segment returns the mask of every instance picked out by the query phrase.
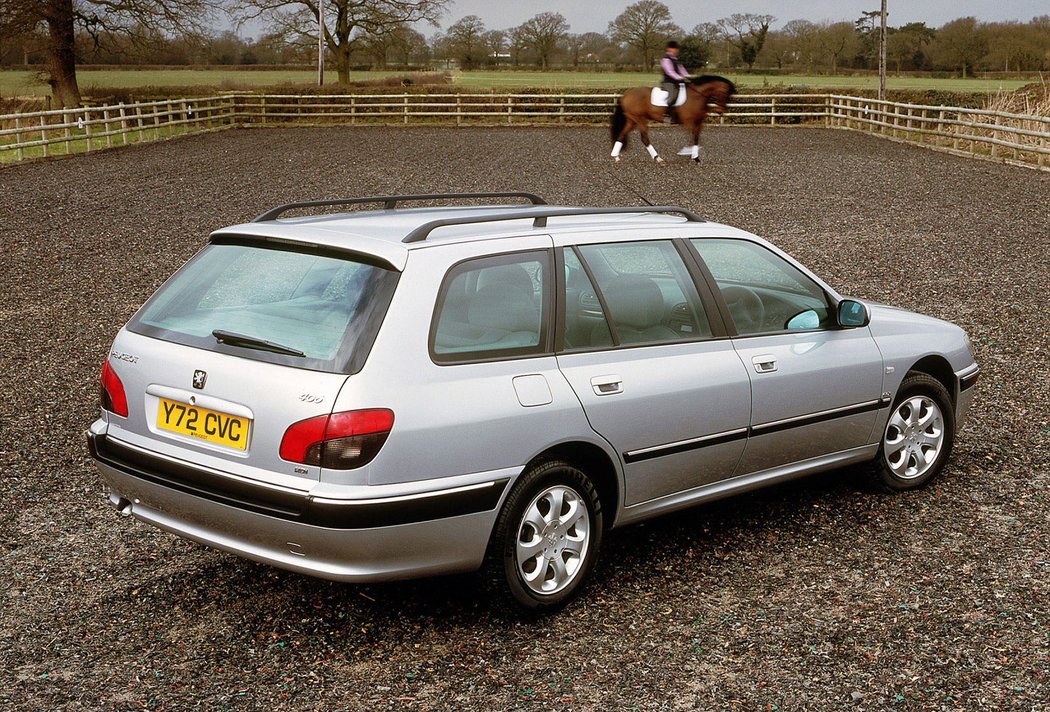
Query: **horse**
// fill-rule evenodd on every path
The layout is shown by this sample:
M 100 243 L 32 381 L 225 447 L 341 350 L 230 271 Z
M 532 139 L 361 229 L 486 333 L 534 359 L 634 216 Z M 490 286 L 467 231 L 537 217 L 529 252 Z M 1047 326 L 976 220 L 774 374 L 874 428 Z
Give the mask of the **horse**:
M 627 144 L 629 134 L 636 128 L 651 157 L 658 162 L 664 162 L 649 140 L 649 122 L 663 122 L 666 107 L 651 104 L 651 87 L 636 87 L 626 91 L 619 99 L 611 121 L 611 136 L 613 143 L 612 156 L 616 162 L 620 162 L 620 152 Z M 677 109 L 678 119 L 691 136 L 691 156 L 694 161 L 699 162 L 699 136 L 703 123 L 709 112 L 709 105 L 715 113 L 723 114 L 731 97 L 736 91 L 735 85 L 728 79 L 715 75 L 705 75 L 694 78 L 685 85 L 686 100 Z

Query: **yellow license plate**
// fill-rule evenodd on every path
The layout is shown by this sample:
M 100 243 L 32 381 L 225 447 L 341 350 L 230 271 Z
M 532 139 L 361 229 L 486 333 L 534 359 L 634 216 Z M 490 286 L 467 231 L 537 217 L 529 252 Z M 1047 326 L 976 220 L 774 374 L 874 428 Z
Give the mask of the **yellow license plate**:
M 175 401 L 160 397 L 159 402 L 157 422 L 159 428 L 211 443 L 217 444 L 241 450 L 247 450 L 250 419 L 236 416 Z

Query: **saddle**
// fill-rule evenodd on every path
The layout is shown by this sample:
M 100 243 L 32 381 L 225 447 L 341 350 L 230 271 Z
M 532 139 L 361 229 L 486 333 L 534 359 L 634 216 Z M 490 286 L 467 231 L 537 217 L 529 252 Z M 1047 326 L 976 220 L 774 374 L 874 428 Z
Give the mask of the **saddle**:
M 662 107 L 668 107 L 667 101 L 668 93 L 659 86 L 652 87 L 650 101 L 653 106 Z M 674 107 L 679 107 L 683 105 L 687 98 L 687 91 L 684 83 L 679 83 L 679 89 L 678 96 Z

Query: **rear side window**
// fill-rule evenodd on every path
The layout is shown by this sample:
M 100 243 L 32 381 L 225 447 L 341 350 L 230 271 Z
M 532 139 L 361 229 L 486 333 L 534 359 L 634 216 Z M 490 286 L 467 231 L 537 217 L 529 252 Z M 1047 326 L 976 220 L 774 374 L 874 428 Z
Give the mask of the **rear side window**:
M 567 348 L 596 348 L 610 342 L 616 345 L 655 344 L 712 337 L 712 330 L 693 281 L 681 256 L 671 241 L 645 241 L 647 242 L 582 245 L 577 249 L 595 283 L 589 279 L 577 299 L 566 295 Z M 571 339 L 567 329 L 573 325 L 570 305 L 580 310 L 577 321 L 585 323 L 600 319 L 587 335 Z M 579 261 L 566 255 L 566 266 L 570 273 Z M 596 311 L 594 302 L 602 306 Z
M 355 372 L 363 365 L 396 284 L 397 272 L 338 255 L 241 244 L 212 244 L 172 277 L 129 323 L 129 330 L 145 335 L 253 359 L 333 372 Z
M 511 254 L 466 261 L 453 267 L 445 278 L 438 300 L 431 337 L 431 351 L 435 361 L 444 362 L 534 355 L 548 352 L 548 333 L 550 256 L 546 251 Z

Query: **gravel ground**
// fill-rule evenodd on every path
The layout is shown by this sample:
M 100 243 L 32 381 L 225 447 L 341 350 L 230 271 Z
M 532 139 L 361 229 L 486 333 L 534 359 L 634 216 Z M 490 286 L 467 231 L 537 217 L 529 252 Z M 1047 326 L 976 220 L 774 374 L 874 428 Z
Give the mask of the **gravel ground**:
M 1047 311 L 1050 174 L 947 156 L 843 131 L 712 127 L 706 134 L 704 163 L 651 164 L 637 143 L 613 166 L 602 129 L 291 129 L 239 130 L 0 170 L 2 373 L 0 461 L 5 469 L 0 507 L 0 708 L 257 708 L 430 709 L 434 708 L 611 709 L 1050 709 L 1050 478 L 1047 471 L 1050 370 Z M 983 370 L 974 409 L 943 477 L 924 491 L 889 496 L 865 485 L 863 467 L 839 471 L 612 532 L 586 596 L 561 614 L 535 621 L 486 600 L 474 575 L 376 586 L 345 586 L 287 573 L 189 543 L 118 515 L 105 502 L 101 480 L 86 455 L 82 432 L 96 415 L 99 365 L 116 330 L 170 273 L 200 247 L 207 233 L 289 200 L 379 193 L 523 188 L 567 204 L 672 203 L 768 236 L 845 292 L 944 317 L 968 328 Z M 658 129 L 654 139 L 671 156 L 680 136 Z

